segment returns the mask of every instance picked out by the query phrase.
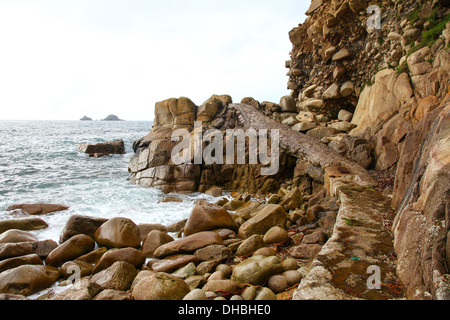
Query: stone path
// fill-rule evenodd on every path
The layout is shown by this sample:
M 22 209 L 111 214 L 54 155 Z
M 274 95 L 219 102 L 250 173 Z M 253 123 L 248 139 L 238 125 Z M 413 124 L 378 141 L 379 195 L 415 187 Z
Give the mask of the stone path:
M 306 160 L 324 171 L 325 189 L 341 203 L 333 235 L 328 241 L 312 263 L 310 272 L 302 281 L 295 293 L 294 300 L 345 300 L 360 299 L 381 300 L 404 298 L 403 287 L 396 275 L 396 268 L 392 234 L 390 229 L 395 213 L 391 206 L 391 199 L 372 188 L 376 183 L 365 169 L 336 153 L 325 145 L 310 137 L 295 131 L 265 116 L 259 111 L 250 106 L 242 104 L 233 104 L 238 112 L 240 124 L 244 129 L 280 129 L 280 147 L 288 150 L 299 159 Z M 369 284 L 381 286 L 372 290 Z M 347 173 L 342 173 L 341 167 L 348 169 Z
M 307 160 L 312 164 L 323 169 L 331 167 L 344 167 L 350 171 L 354 176 L 358 184 L 366 186 L 373 186 L 377 184 L 365 169 L 340 155 L 317 140 L 294 130 L 267 117 L 258 110 L 251 106 L 243 104 L 232 104 L 231 107 L 237 108 L 240 124 L 245 130 L 252 129 L 258 130 L 261 129 L 266 129 L 270 132 L 273 129 L 278 129 L 280 134 L 280 147 L 289 151 L 298 158 Z

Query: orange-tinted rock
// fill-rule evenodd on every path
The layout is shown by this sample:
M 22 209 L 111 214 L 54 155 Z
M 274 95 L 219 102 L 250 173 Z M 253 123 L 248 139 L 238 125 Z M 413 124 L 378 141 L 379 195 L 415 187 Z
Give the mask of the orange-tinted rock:
M 109 220 L 99 227 L 95 233 L 94 237 L 98 245 L 110 248 L 120 248 L 131 247 L 136 248 L 140 247 L 140 239 L 139 228 L 134 222 L 129 219 L 123 218 L 114 218 Z

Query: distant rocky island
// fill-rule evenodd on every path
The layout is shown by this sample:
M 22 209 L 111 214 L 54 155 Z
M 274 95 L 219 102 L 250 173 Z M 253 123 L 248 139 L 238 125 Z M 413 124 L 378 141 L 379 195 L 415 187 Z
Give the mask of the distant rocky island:
M 89 117 L 85 116 L 79 120 L 82 121 L 93 121 L 93 119 Z
M 117 116 L 112 114 L 108 116 L 104 119 L 101 121 L 125 121 L 121 119 Z

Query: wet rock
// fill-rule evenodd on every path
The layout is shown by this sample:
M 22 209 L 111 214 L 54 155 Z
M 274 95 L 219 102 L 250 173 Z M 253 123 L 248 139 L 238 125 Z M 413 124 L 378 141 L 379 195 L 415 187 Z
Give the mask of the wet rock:
M 107 156 L 113 154 L 117 154 L 121 155 L 126 153 L 125 149 L 124 140 L 117 140 L 115 141 L 109 142 L 92 145 L 93 144 L 81 143 L 79 144 L 77 150 L 80 152 L 88 154 L 91 157 L 97 158 Z
M 39 230 L 44 229 L 48 227 L 48 225 L 46 222 L 39 218 L 27 218 L 23 219 L 19 219 L 7 220 L 0 221 L 0 233 L 2 233 L 6 231 L 11 229 L 15 229 L 27 231 Z
M 126 262 L 122 261 L 118 261 L 108 268 L 98 273 L 92 277 L 91 282 L 92 282 L 98 285 L 103 289 L 110 289 L 124 291 L 128 290 L 131 286 L 138 272 L 134 266 Z
M 11 269 L 24 265 L 43 265 L 43 263 L 39 256 L 35 254 L 28 254 L 30 255 L 26 255 L 18 257 L 7 259 L 0 261 L 0 273 L 9 269 Z
M 225 260 L 229 259 L 232 255 L 233 254 L 231 250 L 225 246 L 221 245 L 213 245 L 197 250 L 194 254 L 200 261 L 217 260 Z
M 185 226 L 184 231 L 185 236 L 189 236 L 199 232 L 205 231 L 209 231 L 221 228 L 225 228 L 237 231 L 239 227 L 228 212 L 224 208 L 208 203 L 204 202 L 195 206 L 191 213 L 189 218 Z
M 157 273 L 150 277 L 142 279 L 136 286 L 133 290 L 132 294 L 135 300 L 147 300 L 151 301 L 166 300 L 182 300 L 190 291 L 189 286 L 181 279 L 175 276 L 169 274 L 163 273 Z
M 56 212 L 64 211 L 70 208 L 68 207 L 63 205 L 57 204 L 48 204 L 40 203 L 38 204 L 22 204 L 12 205 L 10 206 L 5 210 L 10 211 L 14 211 L 18 210 L 27 213 L 31 215 L 43 215 Z
M 244 223 L 239 229 L 238 234 L 240 238 L 246 239 L 252 235 L 257 234 L 263 235 L 264 234 L 273 227 L 276 226 L 284 227 L 287 220 L 287 216 L 286 212 L 282 206 L 273 204 L 269 204 L 261 210 L 253 217 Z
M 151 268 L 156 272 L 161 272 L 170 273 L 175 271 L 187 265 L 192 262 L 197 263 L 199 261 L 197 257 L 192 255 L 184 255 L 180 254 L 178 255 L 173 255 L 165 258 L 161 260 L 151 261 Z
M 192 253 L 199 249 L 203 248 L 208 246 L 217 244 L 222 245 L 223 241 L 221 237 L 215 232 L 201 232 L 169 243 L 168 243 L 161 246 L 156 249 L 154 253 L 154 257 L 159 258 L 175 254 Z
M 229 211 L 235 211 L 241 207 L 245 204 L 245 201 L 238 199 L 234 199 L 226 203 L 223 207 L 225 209 Z
M 122 248 L 127 247 L 140 248 L 140 237 L 139 230 L 137 226 L 134 222 L 129 219 L 125 218 L 114 218 L 109 220 L 100 226 L 95 233 L 94 237 L 98 245 L 110 248 Z
M 222 188 L 220 187 L 214 186 L 205 191 L 205 194 L 209 195 L 213 197 L 221 197 L 222 195 Z
M 55 283 L 59 276 L 59 271 L 57 268 L 49 266 L 31 265 L 23 265 L 0 273 L 0 293 L 17 294 L 27 296 L 34 294 L 51 286 Z
M 174 240 L 170 235 L 165 232 L 164 232 L 157 230 L 152 230 L 147 236 L 143 242 L 142 247 L 142 251 L 146 258 L 152 258 L 155 250 L 162 245 L 172 242 Z
M 108 221 L 107 219 L 78 215 L 72 215 L 69 219 L 61 232 L 60 239 L 60 243 L 63 243 L 73 237 L 80 234 L 84 234 L 94 238 L 95 231 L 104 223 Z
M 114 249 L 110 250 L 104 254 L 95 266 L 92 272 L 95 274 L 104 270 L 108 268 L 115 263 L 119 261 L 126 262 L 132 265 L 137 269 L 140 269 L 145 262 L 145 258 L 144 254 L 140 251 L 134 248 L 124 248 L 120 249 Z
M 39 240 L 37 238 L 33 233 L 20 230 L 11 229 L 1 234 L 0 235 L 0 243 L 10 243 L 31 242 L 35 242 Z
M 55 249 L 47 256 L 46 260 L 46 264 L 52 266 L 59 267 L 63 264 L 68 261 L 73 260 L 95 249 L 95 244 L 94 240 L 90 237 L 85 235 L 78 235 L 71 238 Z
M 151 231 L 155 230 L 163 232 L 168 232 L 166 227 L 160 224 L 140 224 L 138 225 L 140 236 L 141 241 L 144 241 L 145 239 Z
M 63 264 L 60 269 L 61 276 L 67 279 L 68 278 L 74 275 L 75 273 L 76 272 L 80 271 L 80 273 L 79 273 L 82 278 L 88 276 L 92 274 L 93 267 L 92 264 L 86 262 L 80 261 L 74 260 L 76 261 L 70 261 Z
M 108 250 L 107 248 L 103 247 L 92 251 L 76 259 L 75 261 L 79 261 L 84 262 L 95 265 Z

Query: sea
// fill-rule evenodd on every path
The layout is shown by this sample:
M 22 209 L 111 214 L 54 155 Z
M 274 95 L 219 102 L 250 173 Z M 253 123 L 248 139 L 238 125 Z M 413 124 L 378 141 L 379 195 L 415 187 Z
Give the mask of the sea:
M 166 226 L 187 218 L 195 205 L 194 202 L 199 199 L 214 201 L 218 200 L 204 194 L 175 195 L 184 201 L 180 203 L 176 202 L 160 203 L 162 198 L 169 196 L 156 189 L 139 187 L 132 182 L 128 170 L 128 165 L 133 153 L 132 145 L 134 141 L 148 134 L 152 127 L 152 121 L 124 121 L 116 122 L 94 121 L 0 121 L 0 220 L 30 218 L 26 214 L 6 211 L 7 207 L 14 204 L 26 204 L 43 203 L 62 204 L 68 206 L 69 210 L 40 216 L 50 226 L 45 229 L 33 232 L 39 240 L 52 240 L 59 242 L 60 233 L 71 215 L 81 215 L 105 218 L 125 217 L 139 224 L 161 224 Z M 123 155 L 114 155 L 101 158 L 89 158 L 86 154 L 76 151 L 79 143 L 100 143 L 119 139 L 124 140 L 127 154 Z

